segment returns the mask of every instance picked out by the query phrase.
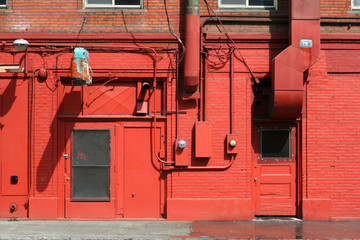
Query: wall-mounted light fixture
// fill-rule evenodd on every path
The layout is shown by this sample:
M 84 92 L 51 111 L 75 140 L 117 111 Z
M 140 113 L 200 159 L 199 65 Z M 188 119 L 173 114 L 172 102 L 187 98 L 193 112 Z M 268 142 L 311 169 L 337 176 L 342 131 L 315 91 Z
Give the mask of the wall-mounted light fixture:
M 29 42 L 27 40 L 23 39 L 16 39 L 13 43 L 14 48 L 18 51 L 26 51 L 26 50 L 29 46 Z
M 186 141 L 181 139 L 182 140 L 178 140 L 177 144 L 177 148 L 182 149 L 184 149 L 185 148 L 187 144 L 186 145 Z
M 230 148 L 231 147 L 235 147 L 237 143 L 236 140 L 232 139 L 231 139 L 229 143 Z
M 144 91 L 148 91 L 151 87 L 151 85 L 147 82 L 142 82 L 142 88 Z

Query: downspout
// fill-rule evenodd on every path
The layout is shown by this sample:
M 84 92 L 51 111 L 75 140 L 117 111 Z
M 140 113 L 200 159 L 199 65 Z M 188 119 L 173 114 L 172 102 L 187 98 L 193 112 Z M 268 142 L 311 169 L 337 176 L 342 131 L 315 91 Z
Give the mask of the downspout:
M 304 72 L 314 64 L 320 58 L 320 0 L 291 0 L 289 16 L 290 23 L 289 36 L 291 45 L 278 55 L 272 61 L 272 103 L 270 111 L 271 118 L 287 118 L 292 119 L 300 117 L 302 112 L 303 98 L 303 92 Z
M 199 0 L 187 0 L 186 10 L 185 27 L 185 44 L 186 50 L 184 58 L 184 75 L 183 86 L 185 91 L 189 93 L 193 93 L 198 90 L 200 70 L 200 27 L 199 4 Z

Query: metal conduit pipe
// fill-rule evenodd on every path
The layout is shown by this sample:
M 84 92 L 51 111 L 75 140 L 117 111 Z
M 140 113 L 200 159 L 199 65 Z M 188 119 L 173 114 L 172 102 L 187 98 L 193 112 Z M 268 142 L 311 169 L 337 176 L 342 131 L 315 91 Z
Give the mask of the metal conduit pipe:
M 185 91 L 191 93 L 195 92 L 198 90 L 200 70 L 200 27 L 199 4 L 199 0 L 187 0 L 186 10 L 185 25 L 185 43 L 186 51 L 184 57 L 184 77 L 183 86 Z
M 230 56 L 230 134 L 233 134 L 234 132 L 234 51 L 231 51 Z
M 156 96 L 157 76 L 157 51 L 152 48 L 148 48 L 151 49 L 154 53 L 154 58 L 153 62 L 154 66 L 153 85 L 153 91 L 152 96 L 153 94 L 154 109 L 154 113 L 153 117 L 154 121 L 153 124 L 154 124 L 152 129 L 153 133 L 152 140 L 153 141 L 151 145 L 152 145 L 152 160 L 155 167 L 157 165 L 154 163 L 154 159 L 155 160 L 164 164 L 170 164 L 174 162 L 168 162 L 163 160 L 159 157 L 159 153 L 156 152 L 156 145 L 157 147 L 156 140 L 156 130 L 157 122 L 156 113 L 157 115 L 156 106 Z M 163 166 L 159 169 L 157 170 L 161 170 Z
M 163 170 L 179 170 L 184 171 L 189 170 L 189 171 L 193 170 L 197 171 L 196 170 L 200 171 L 201 170 L 210 170 L 214 171 L 219 170 L 217 171 L 225 170 L 231 167 L 234 161 L 235 157 L 234 155 L 230 155 L 230 161 L 229 163 L 225 165 L 207 166 L 196 166 L 180 167 L 168 166 L 163 168 Z

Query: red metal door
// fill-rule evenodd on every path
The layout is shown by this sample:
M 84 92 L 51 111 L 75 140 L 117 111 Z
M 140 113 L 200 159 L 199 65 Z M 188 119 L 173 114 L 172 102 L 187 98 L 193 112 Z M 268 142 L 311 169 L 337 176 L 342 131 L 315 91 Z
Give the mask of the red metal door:
M 295 127 L 281 127 L 276 128 L 272 127 L 266 128 L 259 128 L 256 135 L 258 149 L 254 163 L 254 179 L 255 215 L 262 216 L 295 216 L 297 211 L 297 183 L 296 179 L 297 173 L 296 138 Z
M 65 170 L 65 217 L 75 219 L 108 219 L 115 218 L 115 167 L 116 163 L 115 144 L 115 129 L 114 124 L 108 123 L 81 123 L 65 122 L 66 129 Z
M 157 161 L 152 161 L 152 141 L 151 143 L 152 133 L 151 128 L 147 127 L 125 127 L 124 132 L 124 212 L 124 218 L 161 218 L 160 203 L 160 172 L 158 171 L 159 165 Z M 160 129 L 157 129 L 156 134 L 156 138 L 159 143 Z

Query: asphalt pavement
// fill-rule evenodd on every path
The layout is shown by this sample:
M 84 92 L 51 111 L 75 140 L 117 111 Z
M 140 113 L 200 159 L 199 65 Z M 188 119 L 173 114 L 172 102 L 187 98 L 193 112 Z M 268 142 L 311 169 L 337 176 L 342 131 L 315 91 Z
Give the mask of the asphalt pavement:
M 175 240 L 180 239 L 184 240 L 225 239 L 360 239 L 360 222 L 303 221 L 296 219 L 289 219 L 285 220 L 277 219 L 256 219 L 252 221 L 177 221 L 155 220 L 148 221 L 138 220 L 131 221 L 127 220 L 115 221 L 73 221 L 69 220 L 45 221 L 23 220 L 16 221 L 0 220 L 0 239 L 23 240 L 41 239 L 60 240 L 96 240 L 100 239 L 113 240 Z

